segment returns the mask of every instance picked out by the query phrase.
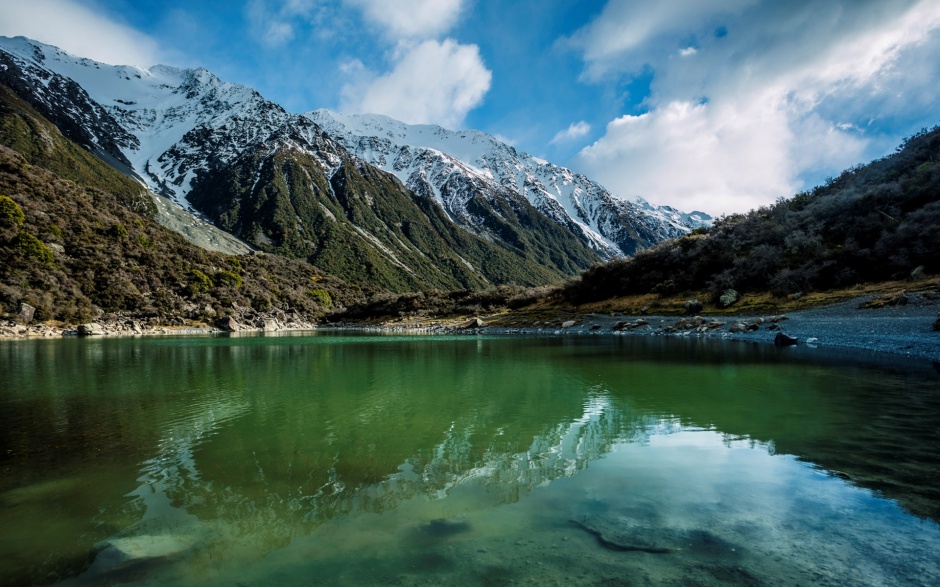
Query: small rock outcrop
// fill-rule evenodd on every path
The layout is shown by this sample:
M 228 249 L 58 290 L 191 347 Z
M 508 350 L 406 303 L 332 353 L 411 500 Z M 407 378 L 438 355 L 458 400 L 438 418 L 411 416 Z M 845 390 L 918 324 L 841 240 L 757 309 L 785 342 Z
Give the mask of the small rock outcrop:
M 215 324 L 217 328 L 223 331 L 228 332 L 237 332 L 239 329 L 239 325 L 237 321 L 232 317 L 228 316 L 219 319 Z
M 280 330 L 280 326 L 277 320 L 273 318 L 265 318 L 263 321 L 263 326 L 262 330 L 265 332 L 271 332 Z
M 477 317 L 470 320 L 465 326 L 465 328 L 470 329 L 482 328 L 485 326 L 485 322 L 481 318 Z
M 78 326 L 77 331 L 78 336 L 103 336 L 105 333 L 104 329 L 102 325 L 97 323 L 86 323 Z
M 19 313 L 15 316 L 15 321 L 21 324 L 27 324 L 33 321 L 34 316 L 36 308 L 30 305 L 25 303 L 21 303 Z

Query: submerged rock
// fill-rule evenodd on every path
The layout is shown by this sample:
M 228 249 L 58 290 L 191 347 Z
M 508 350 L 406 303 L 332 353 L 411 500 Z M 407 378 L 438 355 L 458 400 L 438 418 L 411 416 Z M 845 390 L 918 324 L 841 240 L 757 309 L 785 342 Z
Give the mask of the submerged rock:
M 421 524 L 414 529 L 410 537 L 412 541 L 422 544 L 432 543 L 471 531 L 471 525 L 467 521 L 460 519 L 442 519 L 437 519 Z
M 798 344 L 798 338 L 793 336 L 788 335 L 782 332 L 778 332 L 774 338 L 774 343 L 779 346 L 790 346 Z

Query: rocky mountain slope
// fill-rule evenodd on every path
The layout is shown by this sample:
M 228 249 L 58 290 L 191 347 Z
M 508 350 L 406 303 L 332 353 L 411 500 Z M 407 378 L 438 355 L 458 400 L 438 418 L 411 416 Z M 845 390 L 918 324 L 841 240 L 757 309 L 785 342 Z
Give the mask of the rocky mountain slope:
M 324 274 L 306 262 L 261 254 L 230 256 L 196 247 L 154 221 L 158 213 L 145 189 L 64 136 L 59 129 L 7 87 L 0 85 L 0 335 L 35 329 L 32 333 L 53 332 L 41 323 L 54 320 L 74 324 L 98 319 L 129 332 L 145 331 L 150 323 L 183 325 L 191 321 L 214 323 L 220 317 L 232 317 L 247 327 L 305 325 L 337 307 L 364 300 L 369 291 Z
M 599 260 L 630 254 L 710 220 L 637 201 L 621 201 L 587 178 L 521 153 L 483 133 L 410 126 L 382 117 L 343 117 L 323 110 L 294 116 L 245 86 L 223 82 L 204 69 L 112 66 L 68 55 L 56 48 L 22 38 L 0 38 L 0 83 L 5 84 L 74 141 L 198 217 L 205 218 L 259 249 L 302 259 L 343 278 L 394 290 L 478 288 L 500 283 L 545 284 L 573 275 Z
M 417 193 L 435 198 L 455 222 L 475 233 L 493 236 L 485 216 L 475 209 L 478 196 L 511 201 L 515 198 L 524 199 L 546 217 L 578 235 L 605 259 L 629 255 L 664 240 L 678 237 L 693 229 L 710 224 L 711 217 L 701 212 L 686 214 L 668 207 L 653 206 L 641 198 L 626 200 L 616 198 L 602 186 L 582 175 L 519 151 L 490 135 L 479 131 L 450 131 L 434 125 L 409 125 L 381 115 L 345 115 L 322 109 L 305 114 L 345 147 L 366 161 L 397 176 L 405 185 Z

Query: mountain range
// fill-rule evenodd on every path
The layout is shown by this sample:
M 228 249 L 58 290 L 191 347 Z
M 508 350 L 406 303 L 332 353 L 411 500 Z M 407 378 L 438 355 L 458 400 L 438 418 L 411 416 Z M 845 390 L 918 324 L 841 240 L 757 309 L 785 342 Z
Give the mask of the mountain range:
M 248 87 L 221 81 L 205 69 L 112 66 L 70 55 L 54 47 L 19 37 L 0 39 L 0 81 L 54 124 L 65 136 L 192 215 L 193 225 L 206 220 L 258 250 L 304 259 L 332 276 L 393 291 L 476 288 L 505 283 L 532 285 L 556 282 L 601 261 L 627 256 L 711 222 L 710 216 L 651 205 L 641 199 L 619 199 L 591 179 L 524 153 L 480 131 L 450 131 L 433 125 L 409 125 L 378 115 L 348 116 L 325 110 L 293 115 Z

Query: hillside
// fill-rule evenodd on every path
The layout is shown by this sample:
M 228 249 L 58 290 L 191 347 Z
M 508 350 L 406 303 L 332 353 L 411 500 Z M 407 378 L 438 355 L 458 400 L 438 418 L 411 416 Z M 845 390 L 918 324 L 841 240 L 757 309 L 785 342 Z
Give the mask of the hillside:
M 213 322 L 222 316 L 233 316 L 246 325 L 261 326 L 266 316 L 282 323 L 314 321 L 332 308 L 363 299 L 367 291 L 325 274 L 309 264 L 272 255 L 231 256 L 202 250 L 153 220 L 155 212 L 151 198 L 139 184 L 116 171 L 62 135 L 56 127 L 8 89 L 0 85 L 0 140 L 5 146 L 0 146 L 0 260 L 0 316 L 16 317 L 25 303 L 35 309 L 32 321 L 84 322 L 101 317 L 165 324 L 184 324 L 184 320 Z
M 462 214 L 456 216 L 427 186 L 410 184 L 347 147 L 355 142 L 336 126 L 326 129 L 310 116 L 293 115 L 246 86 L 224 82 L 206 70 L 156 66 L 149 69 L 107 65 L 65 53 L 54 47 L 19 37 L 0 39 L 0 81 L 80 146 L 174 202 L 196 219 L 206 218 L 256 249 L 305 260 L 341 278 L 395 291 L 489 287 L 499 284 L 539 285 L 556 282 L 580 272 L 601 259 L 596 243 L 557 201 L 553 209 L 534 205 L 524 193 L 530 187 L 487 184 L 467 189 L 459 174 L 452 174 L 453 189 L 460 193 Z M 617 205 L 608 195 L 608 211 L 631 208 L 629 224 L 617 225 L 626 252 L 690 230 L 680 216 L 632 204 Z M 467 167 L 446 154 L 448 162 Z
M 620 297 L 653 294 L 661 296 L 707 292 L 708 300 L 701 300 L 722 307 L 732 305 L 736 297 L 768 291 L 779 298 L 798 298 L 803 294 L 878 282 L 916 278 L 940 272 L 940 239 L 936 233 L 940 223 L 940 127 L 920 132 L 903 143 L 893 155 L 849 169 L 820 187 L 745 214 L 722 217 L 709 229 L 699 229 L 683 237 L 639 253 L 634 257 L 593 267 L 563 289 L 564 300 L 577 305 Z

